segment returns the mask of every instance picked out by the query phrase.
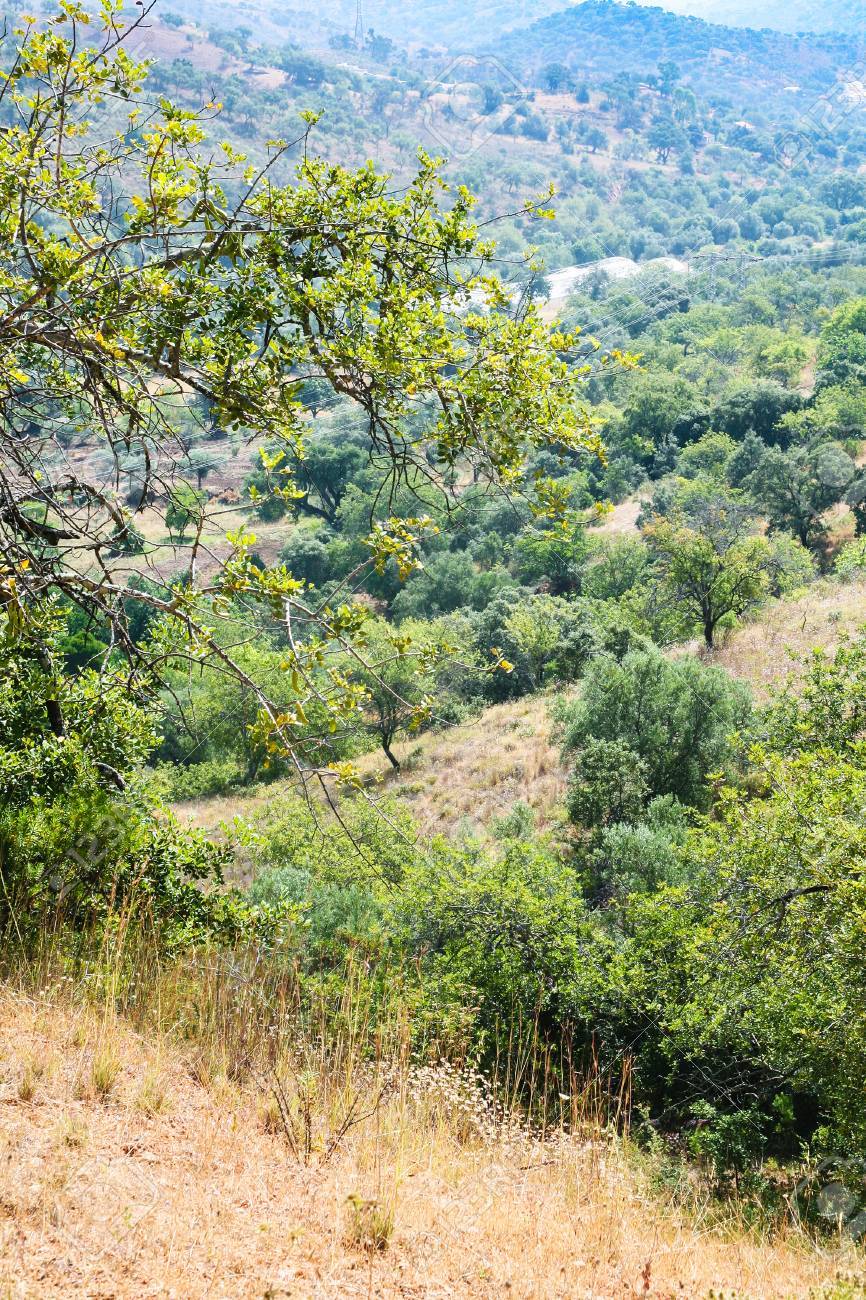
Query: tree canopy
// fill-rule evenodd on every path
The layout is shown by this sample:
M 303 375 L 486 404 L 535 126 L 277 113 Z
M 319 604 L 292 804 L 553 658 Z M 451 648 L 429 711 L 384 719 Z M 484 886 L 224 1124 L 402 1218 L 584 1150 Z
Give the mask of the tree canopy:
M 377 466 L 386 497 L 402 483 L 426 483 L 448 495 L 457 463 L 489 481 L 519 486 L 526 456 L 542 447 L 594 449 L 598 435 L 579 397 L 584 371 L 565 360 L 577 337 L 548 331 L 530 302 L 513 311 L 488 271 L 493 248 L 472 219 L 474 200 L 463 186 L 450 193 L 434 160 L 422 155 L 415 180 L 397 191 L 371 164 L 354 171 L 313 158 L 310 147 L 314 116 L 307 114 L 294 140 L 271 141 L 267 161 L 253 166 L 228 143 L 216 149 L 207 142 L 204 116 L 143 95 L 148 68 L 131 57 L 128 38 L 145 16 L 125 27 L 119 4 L 104 0 L 95 20 L 70 0 L 45 24 L 28 19 L 4 40 L 0 109 L 13 108 L 12 123 L 0 135 L 0 596 L 12 633 L 28 622 L 34 605 L 58 593 L 110 623 L 115 647 L 128 653 L 137 686 L 143 686 L 142 647 L 132 643 L 125 614 L 130 583 L 115 558 L 146 502 L 176 503 L 186 453 L 177 426 L 196 399 L 221 427 L 267 440 L 262 459 L 270 491 L 285 501 L 317 499 L 329 514 L 335 499 L 319 472 L 340 472 L 317 452 L 303 474 L 308 424 L 300 394 L 303 386 L 319 380 L 358 410 L 366 454 Z M 238 668 L 210 631 L 224 601 L 241 601 L 303 628 L 287 656 L 301 711 L 278 711 L 260 690 L 263 726 L 291 754 L 306 702 L 323 695 L 326 718 L 354 705 L 354 694 L 322 674 L 329 645 L 343 656 L 366 615 L 363 609 L 307 605 L 301 579 L 255 562 L 252 535 L 234 534 L 229 558 L 205 565 L 207 541 L 199 521 L 186 582 L 162 593 L 136 592 L 162 615 L 161 644 L 150 663 L 173 657 L 214 658 L 227 673 Z M 372 523 L 365 567 L 411 572 L 426 522 L 421 514 Z M 119 493 L 121 469 L 133 456 L 142 467 L 131 503 Z M 63 452 L 72 436 L 100 454 L 73 462 Z

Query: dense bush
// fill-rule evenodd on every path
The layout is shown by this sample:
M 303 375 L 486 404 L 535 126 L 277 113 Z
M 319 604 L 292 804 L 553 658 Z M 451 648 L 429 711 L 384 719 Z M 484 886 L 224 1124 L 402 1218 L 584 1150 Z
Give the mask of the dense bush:
M 179 947 L 212 936 L 235 937 L 250 915 L 237 898 L 220 890 L 227 854 L 196 831 L 184 829 L 166 813 L 131 795 L 121 798 L 103 791 L 66 788 L 61 799 L 34 798 L 25 808 L 0 808 L 0 874 L 4 891 L 0 904 L 0 926 L 8 939 L 28 944 L 49 929 L 92 931 L 114 916 L 124 916 L 154 933 L 163 947 Z
M 67 926 L 78 932 L 101 924 L 110 914 L 130 909 L 156 929 L 167 944 L 179 944 L 213 932 L 233 933 L 245 914 L 235 898 L 220 891 L 225 852 L 208 843 L 200 833 L 184 830 L 140 789 L 139 770 L 154 743 L 153 719 L 132 700 L 123 676 L 89 670 L 70 676 L 64 662 L 65 618 L 48 607 L 36 615 L 40 625 L 38 639 L 6 622 L 0 642 L 0 672 L 5 686 L 0 699 L 0 922 L 5 937 L 29 943 L 45 928 Z
M 565 756 L 581 752 L 590 741 L 613 742 L 627 746 L 644 764 L 647 797 L 673 795 L 688 805 L 705 806 L 709 800 L 708 777 L 736 762 L 731 735 L 749 721 L 749 689 L 731 679 L 722 669 L 706 667 L 689 655 L 671 660 L 655 649 L 630 651 L 620 663 L 607 654 L 597 657 L 588 667 L 579 701 L 560 712 Z
M 811 663 L 804 694 L 788 687 L 759 720 L 740 758 L 749 780 L 719 788 L 712 815 L 691 817 L 672 795 L 645 800 L 644 764 L 618 742 L 589 741 L 583 752 L 580 825 L 594 828 L 585 849 L 557 848 L 535 832 L 525 809 L 502 821 L 492 843 L 419 843 L 404 820 L 396 837 L 361 799 L 342 804 L 345 827 L 322 828 L 306 805 L 287 802 L 246 835 L 263 869 L 251 891 L 256 903 L 284 913 L 286 932 L 303 963 L 336 971 L 347 943 L 401 980 L 420 1043 L 437 1042 L 493 1061 L 506 1043 L 531 1043 L 553 1078 L 591 1046 L 604 1068 L 615 1073 L 624 1052 L 633 1059 L 634 1103 L 658 1130 L 693 1134 L 692 1151 L 710 1161 L 721 1184 L 768 1151 L 794 1157 L 803 1141 L 820 1151 L 866 1149 L 860 1105 L 866 978 L 862 958 L 862 866 L 866 848 L 859 815 L 865 771 L 862 733 L 866 648 L 863 642 Z M 828 1054 L 825 1035 L 842 1022 L 847 1030 Z M 605 789 L 610 778 L 619 780 L 616 798 Z M 680 690 L 693 703 L 689 683 L 680 678 Z

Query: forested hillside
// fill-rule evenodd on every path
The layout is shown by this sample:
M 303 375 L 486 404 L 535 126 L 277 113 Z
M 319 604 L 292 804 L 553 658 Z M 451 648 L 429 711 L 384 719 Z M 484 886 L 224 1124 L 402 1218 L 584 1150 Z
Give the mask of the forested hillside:
M 862 38 L 866 16 L 862 0 L 853 0 L 844 4 L 839 0 L 825 0 L 819 5 L 810 0 L 762 0 L 756 4 L 746 4 L 739 0 L 720 0 L 716 3 L 710 3 L 706 0 L 672 0 L 666 7 L 676 13 L 683 13 L 710 19 L 717 23 L 754 28 L 768 28 L 785 32 L 847 32 Z
M 798 36 L 728 27 L 611 0 L 468 6 L 344 6 L 106 5 L 93 14 L 65 2 L 8 16 L 0 42 L 0 1078 L 0 1278 L 12 1295 L 791 1296 L 844 1300 L 866 1295 L 864 841 L 866 786 L 866 126 L 856 33 Z
M 857 81 L 862 27 L 851 28 L 850 35 L 828 34 L 787 35 L 768 29 L 724 27 L 694 16 L 677 16 L 658 6 L 621 4 L 614 0 L 590 0 L 537 22 L 526 32 L 508 34 L 494 47 L 503 59 L 536 75 L 549 61 L 562 62 L 584 77 L 589 72 L 613 78 L 623 74 L 642 72 L 666 60 L 678 63 L 689 85 L 705 94 L 733 97 L 740 107 L 783 112 L 785 95 L 802 111 L 811 107 L 814 97 L 845 76 Z

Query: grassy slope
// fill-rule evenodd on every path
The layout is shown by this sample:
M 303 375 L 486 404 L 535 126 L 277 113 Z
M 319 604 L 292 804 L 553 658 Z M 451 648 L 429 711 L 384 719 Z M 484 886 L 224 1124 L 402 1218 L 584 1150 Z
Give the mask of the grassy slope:
M 799 672 L 797 657 L 807 656 L 811 649 L 820 647 L 832 653 L 843 637 L 853 635 L 866 624 L 866 581 L 842 584 L 829 580 L 816 583 L 797 599 L 771 602 L 751 621 L 743 625 L 723 640 L 713 660 L 736 677 L 749 683 L 759 701 L 765 700 L 773 688 L 789 674 Z
M 358 759 L 358 766 L 378 791 L 401 797 L 424 835 L 481 831 L 494 818 L 506 815 L 519 800 L 533 808 L 540 829 L 554 825 L 565 788 L 565 774 L 559 765 L 559 751 L 551 736 L 550 695 L 544 694 L 490 707 L 479 716 L 459 726 L 398 743 L 393 746 L 402 768 L 396 773 L 379 749 Z M 271 804 L 280 787 L 268 784 L 247 792 L 191 801 L 176 805 L 179 816 L 212 832 L 234 817 L 254 818 Z
M 403 798 L 424 834 L 483 830 L 492 818 L 506 815 L 518 800 L 532 807 L 540 830 L 556 826 L 566 784 L 566 773 L 559 763 L 559 750 L 551 734 L 551 695 L 546 694 L 490 707 L 480 717 L 447 731 L 426 735 L 394 746 L 403 768 L 396 774 L 379 750 L 359 760 L 366 775 L 380 780 L 382 788 Z M 830 580 L 818 582 L 796 599 L 770 602 L 754 619 L 728 634 L 710 660 L 751 685 L 759 702 L 765 701 L 773 687 L 798 668 L 794 657 L 819 646 L 832 651 L 843 637 L 866 625 L 866 582 L 842 584 Z M 201 800 L 177 806 L 182 817 L 211 830 L 237 815 L 253 817 L 272 802 L 275 790 L 271 785 L 240 795 Z M 695 642 L 684 649 L 701 654 L 701 643 Z
M 363 767 L 381 777 L 384 787 L 407 803 L 423 834 L 480 831 L 493 819 L 506 815 L 518 800 L 527 803 L 536 814 L 539 827 L 551 825 L 564 795 L 565 782 L 557 746 L 552 742 L 550 712 L 552 697 L 547 694 L 489 707 L 478 720 L 395 747 L 403 766 L 400 773 L 389 772 L 378 752 L 365 756 Z
M 308 1300 L 367 1298 L 620 1297 L 804 1297 L 854 1260 L 816 1253 L 794 1235 L 768 1244 L 734 1229 L 713 1230 L 701 1212 L 690 1223 L 653 1197 L 619 1148 L 585 1135 L 543 1145 L 527 1138 L 468 1135 L 466 1120 L 418 1086 L 392 1094 L 374 1115 L 351 1130 L 328 1163 L 315 1156 L 308 1167 L 294 1159 L 268 1119 L 262 1092 L 237 1086 L 167 1042 L 146 1041 L 106 1015 L 6 989 L 0 998 L 0 1294 L 18 1297 L 174 1297 L 234 1300 L 264 1296 Z M 394 1218 L 388 1248 L 371 1251 L 359 1243 L 351 1197 L 358 1197 L 364 1215 L 373 1202 Z
M 380 775 L 388 788 L 406 799 L 424 832 L 443 832 L 460 826 L 476 829 L 510 810 L 516 800 L 524 801 L 535 811 L 541 827 L 555 825 L 567 778 L 559 762 L 559 749 L 551 737 L 553 695 L 542 695 L 492 707 L 478 719 L 457 728 L 397 746 L 398 756 L 405 760 L 402 774 L 390 774 L 387 762 L 377 753 L 365 757 L 364 766 Z M 828 581 L 816 583 L 797 599 L 771 602 L 752 620 L 729 634 L 705 661 L 718 664 L 739 679 L 748 682 L 760 703 L 767 699 L 773 687 L 798 670 L 797 659 L 818 646 L 832 652 L 844 635 L 851 635 L 866 624 L 866 582 L 844 584 Z M 702 655 L 702 643 L 694 642 L 687 649 Z

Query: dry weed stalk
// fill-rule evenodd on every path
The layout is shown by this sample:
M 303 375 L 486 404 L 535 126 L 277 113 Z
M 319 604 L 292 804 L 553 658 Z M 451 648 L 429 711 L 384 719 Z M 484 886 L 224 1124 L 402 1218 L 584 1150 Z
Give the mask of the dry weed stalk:
M 721 1229 L 708 1203 L 664 1201 L 634 1158 L 628 1142 L 629 1070 L 613 1081 L 601 1074 L 594 1052 L 546 1045 L 535 1021 L 502 1026 L 495 1070 L 487 1074 L 469 1059 L 411 1059 L 405 1012 L 374 1015 L 364 980 L 355 979 L 336 1005 L 293 1006 L 286 981 L 242 994 L 236 984 L 241 962 L 260 972 L 252 955 L 233 954 L 231 964 L 202 952 L 201 1003 L 193 1004 L 194 960 L 147 967 L 147 977 L 113 982 L 142 1034 L 90 994 L 82 1015 L 82 992 L 55 978 L 17 1001 L 6 990 L 7 1032 L 29 1049 L 63 1042 L 67 1077 L 76 1063 L 68 1048 L 74 1017 L 80 1017 L 92 1045 L 104 1023 L 131 1079 L 164 1069 L 171 1075 L 176 1102 L 170 1122 L 142 1113 L 135 1088 L 116 1088 L 111 1113 L 92 1095 L 71 1108 L 87 1127 L 41 1135 L 38 1116 L 29 1106 L 4 1108 L 26 1149 L 45 1140 L 39 1173 L 0 1161 L 0 1199 L 29 1249 L 21 1258 L 33 1294 L 47 1288 L 43 1234 L 57 1234 L 84 1278 L 117 1208 L 100 1179 L 82 1199 L 80 1169 L 108 1168 L 150 1206 L 150 1187 L 158 1182 L 162 1199 L 124 1242 L 124 1267 L 133 1269 L 121 1296 L 145 1295 L 157 1276 L 190 1298 L 210 1293 L 214 1242 L 236 1277 L 248 1278 L 250 1296 L 283 1289 L 276 1279 L 289 1261 L 299 1294 L 309 1294 L 310 1268 L 327 1278 L 331 1294 L 350 1294 L 358 1279 L 358 1251 L 364 1252 L 370 1295 L 429 1288 L 456 1295 L 716 1294 L 770 1297 L 849 1295 L 820 1289 L 836 1268 L 793 1230 L 763 1237 L 732 1216 Z M 289 1057 L 307 1090 L 310 1171 L 304 1169 L 302 1126 L 298 1158 L 288 1155 L 275 1105 L 267 1133 L 255 1119 L 256 1080 L 276 1068 L 293 1097 Z M 234 1070 L 238 1083 L 201 1093 L 182 1076 L 191 1047 L 216 1070 Z M 135 1113 L 135 1134 L 147 1135 L 144 1147 L 122 1145 L 115 1109 Z M 61 1067 L 42 1085 L 52 1106 L 69 1100 Z M 191 1196 L 189 1151 L 200 1152 Z M 254 1012 L 254 1025 L 234 1026 L 230 1018 Z M 87 1285 L 109 1289 L 111 1278 L 86 1276 Z M 50 1283 L 63 1294 L 63 1278 L 49 1272 Z M 89 986 L 113 987 L 102 975 Z

